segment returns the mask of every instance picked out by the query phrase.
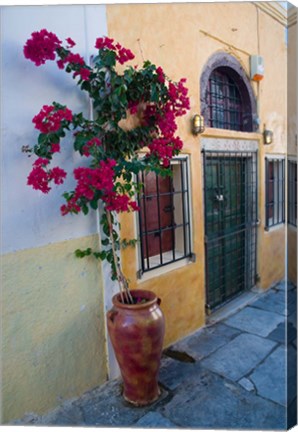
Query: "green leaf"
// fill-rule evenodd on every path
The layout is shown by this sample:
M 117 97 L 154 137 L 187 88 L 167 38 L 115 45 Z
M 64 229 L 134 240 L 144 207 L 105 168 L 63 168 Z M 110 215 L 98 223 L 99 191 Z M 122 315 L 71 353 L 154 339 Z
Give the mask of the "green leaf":
M 95 199 L 91 201 L 90 202 L 90 207 L 95 210 L 98 208 L 98 201 L 99 200 Z
M 87 250 L 82 250 L 78 249 L 74 252 L 76 257 L 81 258 L 85 257 L 86 256 L 90 256 L 92 252 L 92 249 L 90 248 L 85 249 Z
M 157 87 L 155 83 L 152 83 L 151 86 L 150 90 L 151 92 L 151 101 L 156 102 L 158 102 L 159 99 L 158 94 Z
M 48 135 L 46 134 L 41 134 L 43 133 L 39 134 L 38 139 L 38 144 L 42 145 L 46 144 L 48 140 Z
M 96 258 L 101 260 L 105 260 L 106 259 L 106 255 L 107 255 L 105 251 L 100 251 L 102 252 L 93 252 L 93 254 L 95 257 Z
M 89 211 L 88 206 L 85 204 L 83 204 L 82 207 L 81 207 L 84 214 L 85 215 L 87 215 Z
M 102 56 L 101 59 L 103 64 L 108 67 L 112 67 L 116 65 L 116 53 L 110 50 L 109 50 L 102 52 Z

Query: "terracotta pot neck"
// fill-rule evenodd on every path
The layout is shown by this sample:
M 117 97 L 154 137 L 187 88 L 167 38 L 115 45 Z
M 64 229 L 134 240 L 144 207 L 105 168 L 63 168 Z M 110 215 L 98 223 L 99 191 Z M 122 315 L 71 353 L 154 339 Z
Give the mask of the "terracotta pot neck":
M 112 301 L 114 306 L 118 308 L 136 310 L 144 309 L 152 306 L 157 303 L 158 300 L 156 294 L 151 291 L 137 289 L 135 290 L 131 290 L 130 292 L 133 298 L 140 298 L 146 300 L 146 301 L 142 303 L 130 304 L 126 304 L 121 302 L 121 297 L 120 293 L 116 294 L 113 298 Z

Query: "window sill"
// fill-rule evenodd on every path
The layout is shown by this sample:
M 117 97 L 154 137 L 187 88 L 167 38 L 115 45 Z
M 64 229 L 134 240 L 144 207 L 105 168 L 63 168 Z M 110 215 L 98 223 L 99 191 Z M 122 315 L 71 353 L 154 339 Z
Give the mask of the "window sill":
M 163 275 L 170 272 L 181 268 L 193 263 L 194 261 L 190 258 L 192 257 L 188 257 L 175 262 L 171 263 L 155 269 L 150 270 L 145 272 L 137 279 L 138 283 L 141 283 L 146 281 Z

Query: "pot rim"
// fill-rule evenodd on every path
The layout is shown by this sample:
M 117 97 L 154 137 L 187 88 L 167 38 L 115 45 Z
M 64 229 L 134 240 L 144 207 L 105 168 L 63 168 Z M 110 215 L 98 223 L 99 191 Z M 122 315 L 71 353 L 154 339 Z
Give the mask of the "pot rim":
M 117 307 L 117 308 L 130 309 L 142 309 L 147 308 L 157 303 L 158 298 L 157 298 L 156 294 L 152 291 L 140 289 L 134 289 L 129 292 L 134 296 L 139 296 L 148 300 L 148 301 L 144 303 L 132 304 L 123 304 L 121 301 L 121 297 L 120 293 L 115 294 L 112 299 L 113 305 Z

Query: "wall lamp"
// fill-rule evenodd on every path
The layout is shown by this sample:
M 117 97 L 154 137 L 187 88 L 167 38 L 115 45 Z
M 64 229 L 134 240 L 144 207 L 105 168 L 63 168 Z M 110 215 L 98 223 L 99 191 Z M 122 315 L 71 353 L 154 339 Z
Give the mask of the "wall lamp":
M 204 119 L 204 117 L 198 114 L 196 114 L 192 119 L 192 131 L 194 135 L 197 135 L 204 132 L 205 128 Z
M 273 132 L 271 130 L 265 129 L 264 128 L 263 136 L 264 140 L 264 144 L 267 145 L 268 145 L 272 144 L 273 140 Z

